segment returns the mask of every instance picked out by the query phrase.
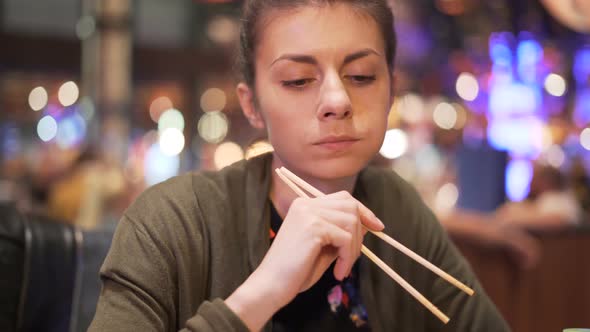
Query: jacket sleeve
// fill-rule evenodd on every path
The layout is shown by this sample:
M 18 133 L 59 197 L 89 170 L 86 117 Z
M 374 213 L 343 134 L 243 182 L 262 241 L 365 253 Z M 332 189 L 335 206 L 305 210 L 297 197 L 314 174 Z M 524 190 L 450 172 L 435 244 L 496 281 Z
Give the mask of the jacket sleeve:
M 195 331 L 249 331 L 243 322 L 227 307 L 222 299 L 214 299 L 210 301 L 203 301 L 193 317 L 184 322 L 179 322 L 177 275 L 174 256 L 170 249 L 155 238 L 147 231 L 127 217 L 123 217 L 116 230 L 111 248 L 101 269 L 102 288 L 95 315 L 89 331 Z M 194 259 L 200 259 L 197 252 Z

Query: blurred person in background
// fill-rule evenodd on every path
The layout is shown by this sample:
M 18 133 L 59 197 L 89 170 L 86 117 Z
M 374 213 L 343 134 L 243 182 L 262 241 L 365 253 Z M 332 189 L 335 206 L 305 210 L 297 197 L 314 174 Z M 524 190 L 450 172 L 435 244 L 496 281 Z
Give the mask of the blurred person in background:
M 115 209 L 115 201 L 123 199 L 127 185 L 121 170 L 113 163 L 109 162 L 102 157 L 93 148 L 86 148 L 64 174 L 50 186 L 48 197 L 48 215 L 59 220 L 63 220 L 85 229 L 92 229 L 104 222 L 114 223 L 120 216 L 122 211 Z
M 551 166 L 535 164 L 533 174 L 530 185 L 529 193 L 526 199 L 520 202 L 509 202 L 504 204 L 497 209 L 493 216 L 496 223 L 516 226 L 527 229 L 545 230 L 562 228 L 576 225 L 581 222 L 582 212 L 580 205 L 565 176 L 557 169 Z
M 567 183 L 564 175 L 556 168 L 547 165 L 535 164 L 529 194 L 526 199 L 520 202 L 507 202 L 501 205 L 493 213 L 486 213 L 457 209 L 438 213 L 441 222 L 452 235 L 488 246 L 493 246 L 507 249 L 513 254 L 520 266 L 527 268 L 533 267 L 539 261 L 540 255 L 538 243 L 527 231 L 538 230 L 546 231 L 562 229 L 578 225 L 583 215 L 579 202 Z

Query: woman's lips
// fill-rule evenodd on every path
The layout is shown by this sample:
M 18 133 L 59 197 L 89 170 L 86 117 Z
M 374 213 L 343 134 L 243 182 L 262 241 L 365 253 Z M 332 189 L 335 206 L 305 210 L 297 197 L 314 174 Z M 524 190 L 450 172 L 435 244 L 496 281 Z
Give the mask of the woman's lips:
M 323 139 L 313 145 L 329 150 L 336 151 L 343 150 L 347 149 L 354 144 L 359 141 L 359 139 L 350 137 L 329 137 Z

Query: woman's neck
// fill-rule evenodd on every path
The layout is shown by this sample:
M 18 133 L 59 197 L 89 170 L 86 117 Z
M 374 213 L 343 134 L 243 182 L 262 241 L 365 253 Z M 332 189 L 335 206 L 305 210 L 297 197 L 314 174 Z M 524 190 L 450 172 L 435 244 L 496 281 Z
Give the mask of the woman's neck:
M 271 181 L 270 198 L 279 215 L 283 218 L 285 217 L 289 208 L 292 203 L 298 196 L 289 186 L 282 181 L 275 171 L 276 168 L 284 167 L 284 165 L 280 159 L 275 155 L 273 155 L 271 170 L 272 177 Z M 336 179 L 318 179 L 305 174 L 296 173 L 294 170 L 291 170 L 308 183 L 322 192 L 326 194 L 334 193 L 343 190 L 352 193 L 358 175 Z

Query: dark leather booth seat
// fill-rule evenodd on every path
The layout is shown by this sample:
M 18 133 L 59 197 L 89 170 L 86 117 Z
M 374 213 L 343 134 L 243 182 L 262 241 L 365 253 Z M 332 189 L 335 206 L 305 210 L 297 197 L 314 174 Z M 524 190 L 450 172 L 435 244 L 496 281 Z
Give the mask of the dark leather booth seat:
M 42 216 L 24 215 L 11 206 L 5 204 L 0 206 L 0 331 L 60 331 L 86 331 L 93 316 L 100 289 L 98 271 L 109 248 L 114 227 L 108 227 L 99 231 L 82 232 L 72 226 Z

